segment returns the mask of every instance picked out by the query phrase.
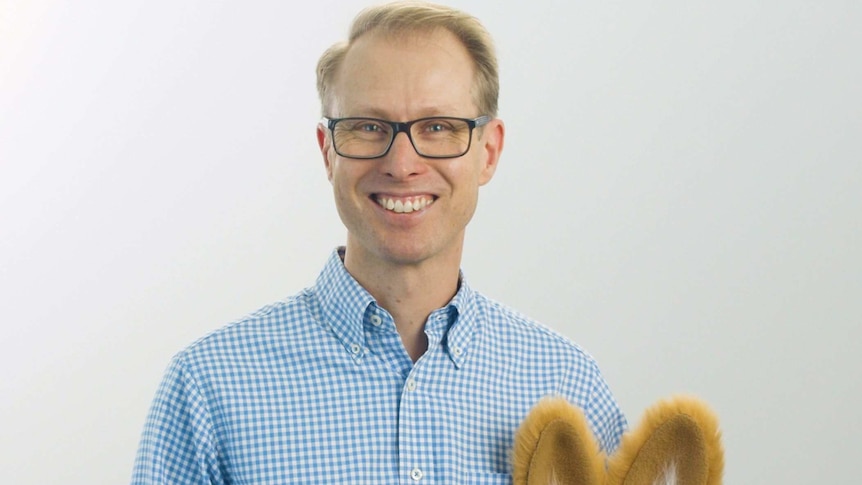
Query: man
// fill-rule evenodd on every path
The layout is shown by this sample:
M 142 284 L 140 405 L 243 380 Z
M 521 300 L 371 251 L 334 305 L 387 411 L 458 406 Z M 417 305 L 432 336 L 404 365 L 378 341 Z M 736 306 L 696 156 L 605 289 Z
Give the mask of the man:
M 328 49 L 318 64 L 318 84 L 324 117 L 317 129 L 317 137 L 340 217 L 348 230 L 346 246 L 333 252 L 316 285 L 202 338 L 175 357 L 159 390 L 145 428 L 132 482 L 138 483 L 510 483 L 507 458 L 515 430 L 533 404 L 547 394 L 561 394 L 583 409 L 598 439 L 606 450 L 615 449 L 626 423 L 592 359 L 571 342 L 472 290 L 459 272 L 465 229 L 476 208 L 479 187 L 492 180 L 503 147 L 504 125 L 496 116 L 498 84 L 496 62 L 488 34 L 474 18 L 444 7 L 407 2 L 365 10 L 356 20 L 348 43 Z

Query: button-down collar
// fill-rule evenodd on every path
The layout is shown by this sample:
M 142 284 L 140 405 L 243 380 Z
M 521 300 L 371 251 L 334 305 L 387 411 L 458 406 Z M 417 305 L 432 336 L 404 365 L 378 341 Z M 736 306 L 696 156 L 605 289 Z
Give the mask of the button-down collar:
M 332 254 L 318 278 L 314 289 L 320 303 L 324 321 L 331 329 L 334 334 L 342 343 L 346 351 L 358 362 L 365 353 L 365 341 L 362 325 L 363 317 L 368 306 L 374 302 L 373 298 L 346 270 L 337 249 Z
M 344 266 L 341 255 L 342 247 L 333 252 L 317 280 L 314 290 L 317 296 L 325 322 L 344 346 L 345 349 L 358 363 L 365 354 L 367 348 L 363 326 L 363 322 L 370 305 L 376 303 L 374 299 L 348 272 Z M 468 360 L 470 342 L 481 324 L 474 291 L 467 285 L 462 273 L 459 279 L 459 288 L 456 294 L 446 306 L 432 312 L 426 324 L 426 331 L 430 341 L 440 342 L 455 366 L 459 368 Z M 376 312 L 369 312 L 369 322 L 376 327 L 382 322 Z

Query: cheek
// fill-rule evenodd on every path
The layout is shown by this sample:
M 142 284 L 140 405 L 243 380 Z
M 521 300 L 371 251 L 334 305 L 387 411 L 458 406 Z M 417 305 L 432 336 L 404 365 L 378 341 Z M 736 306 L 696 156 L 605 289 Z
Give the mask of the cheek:
M 345 180 L 349 179 L 349 174 L 345 170 L 345 166 L 341 162 L 334 158 L 329 158 L 330 162 L 327 166 L 327 174 L 330 182 L 336 187 L 344 185 Z
M 454 191 L 458 192 L 463 197 L 475 198 L 479 188 L 483 183 L 482 177 L 483 177 L 479 164 L 475 161 L 471 161 L 470 163 L 466 163 L 457 167 L 453 167 L 446 175 Z
M 358 187 L 362 174 L 356 167 L 337 162 L 331 167 L 330 178 L 336 200 L 340 203 L 347 203 L 360 197 L 360 193 Z
M 325 166 L 328 178 L 331 183 L 334 183 L 335 172 L 339 163 L 336 153 L 330 148 L 327 152 L 327 157 L 325 162 Z
M 350 200 L 350 193 L 349 188 L 344 183 L 344 179 L 336 171 L 330 180 L 333 188 L 333 191 L 336 202 L 339 206 L 343 206 L 346 202 Z
M 474 174 L 464 174 L 457 184 L 453 187 L 453 198 L 454 208 L 460 219 L 471 219 L 478 204 L 479 187 Z

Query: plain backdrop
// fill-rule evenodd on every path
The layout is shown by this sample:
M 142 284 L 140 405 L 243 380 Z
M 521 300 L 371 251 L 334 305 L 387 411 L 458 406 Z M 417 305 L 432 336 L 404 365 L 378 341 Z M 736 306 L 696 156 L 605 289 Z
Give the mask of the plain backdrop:
M 858 480 L 862 363 L 857 350 L 862 340 L 862 55 L 862 3 L 855 0 L 690 2 L 681 0 L 582 2 L 452 1 L 481 19 L 496 38 L 501 66 L 501 116 L 507 124 L 506 146 L 496 178 L 481 192 L 479 209 L 468 231 L 463 267 L 471 285 L 574 339 L 596 358 L 632 424 L 650 403 L 677 392 L 694 393 L 711 403 L 721 419 L 727 451 L 726 484 L 848 483 Z M 271 0 L 0 0 L 0 460 L 4 484 L 106 484 L 127 482 L 147 409 L 170 357 L 199 336 L 313 283 L 331 250 L 345 241 L 313 133 L 320 114 L 314 86 L 314 68 L 320 52 L 345 36 L 349 22 L 366 1 L 336 0 L 296 3 Z

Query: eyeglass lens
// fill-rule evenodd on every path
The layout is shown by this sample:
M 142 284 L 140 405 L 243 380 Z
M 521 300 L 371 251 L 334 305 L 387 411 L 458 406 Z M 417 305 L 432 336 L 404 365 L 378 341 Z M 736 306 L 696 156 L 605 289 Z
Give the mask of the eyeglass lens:
M 455 157 L 463 155 L 469 148 L 472 131 L 468 121 L 456 118 L 440 117 L 416 120 L 410 124 L 410 138 L 415 149 L 420 155 L 432 157 Z M 389 149 L 395 134 L 394 127 L 385 121 L 369 118 L 346 118 L 338 121 L 332 129 L 336 151 L 344 157 L 375 158 L 384 155 Z

